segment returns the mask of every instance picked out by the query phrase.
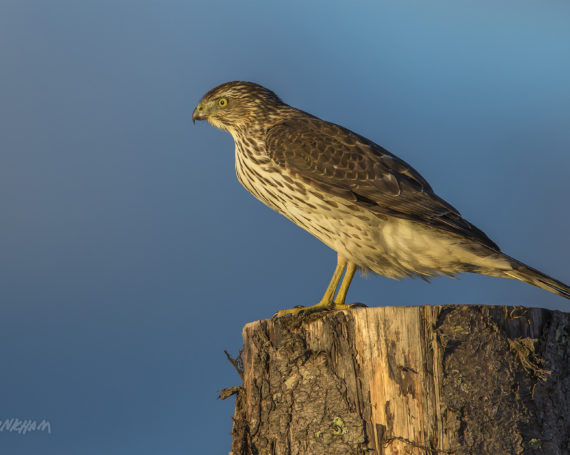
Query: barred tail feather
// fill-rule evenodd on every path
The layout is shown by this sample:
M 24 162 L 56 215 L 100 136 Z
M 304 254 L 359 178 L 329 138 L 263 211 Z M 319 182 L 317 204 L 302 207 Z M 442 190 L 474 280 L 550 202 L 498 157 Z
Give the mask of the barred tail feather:
M 503 272 L 506 277 L 522 281 L 566 298 L 570 300 L 570 286 L 567 285 L 521 262 L 511 258 L 510 258 L 513 269 Z

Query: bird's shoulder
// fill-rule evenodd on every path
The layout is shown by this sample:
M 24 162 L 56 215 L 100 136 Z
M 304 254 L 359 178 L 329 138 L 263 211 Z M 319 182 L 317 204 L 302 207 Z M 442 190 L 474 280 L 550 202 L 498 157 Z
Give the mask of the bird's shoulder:
M 369 197 L 402 196 L 403 191 L 410 193 L 418 192 L 433 195 L 433 191 L 429 183 L 411 166 L 384 148 L 368 139 L 342 126 L 319 119 L 301 111 L 299 115 L 281 121 L 272 126 L 267 132 L 265 141 L 267 154 L 279 165 L 294 173 L 330 184 L 342 185 L 353 190 L 361 189 L 360 193 Z M 456 211 L 453 207 L 442 201 L 448 211 Z

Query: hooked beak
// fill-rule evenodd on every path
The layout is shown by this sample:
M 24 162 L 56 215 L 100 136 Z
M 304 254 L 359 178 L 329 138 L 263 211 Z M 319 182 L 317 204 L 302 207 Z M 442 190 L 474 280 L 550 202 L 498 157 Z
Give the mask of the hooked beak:
M 194 110 L 192 116 L 192 120 L 195 125 L 196 120 L 205 120 L 206 118 L 206 114 L 202 103 L 200 103 Z

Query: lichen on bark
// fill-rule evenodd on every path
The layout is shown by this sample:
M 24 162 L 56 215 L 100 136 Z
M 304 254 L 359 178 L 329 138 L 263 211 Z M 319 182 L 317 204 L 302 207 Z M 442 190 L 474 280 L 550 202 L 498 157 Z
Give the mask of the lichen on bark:
M 570 453 L 570 314 L 531 308 L 468 306 L 442 306 L 438 307 L 391 307 L 362 309 L 251 323 L 244 328 L 243 385 L 231 391 L 237 392 L 234 418 L 232 455 L 409 454 L 546 454 L 561 455 Z

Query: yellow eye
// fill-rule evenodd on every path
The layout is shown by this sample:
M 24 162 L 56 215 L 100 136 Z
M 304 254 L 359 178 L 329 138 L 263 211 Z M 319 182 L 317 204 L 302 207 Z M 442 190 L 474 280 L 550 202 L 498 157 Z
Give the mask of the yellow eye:
M 218 105 L 223 108 L 224 106 L 225 108 L 228 104 L 228 102 L 226 98 L 220 98 L 218 101 Z

